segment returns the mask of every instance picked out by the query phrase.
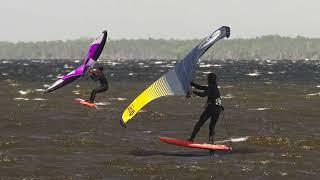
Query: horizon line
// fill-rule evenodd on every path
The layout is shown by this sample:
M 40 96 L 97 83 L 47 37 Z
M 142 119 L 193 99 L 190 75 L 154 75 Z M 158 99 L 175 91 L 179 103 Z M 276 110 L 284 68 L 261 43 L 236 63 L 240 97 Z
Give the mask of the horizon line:
M 231 38 L 226 40 L 250 40 L 257 39 L 265 37 L 272 36 L 276 37 L 277 36 L 281 38 L 289 38 L 294 39 L 298 38 L 313 39 L 320 39 L 320 37 L 311 37 L 300 35 L 294 35 L 296 36 L 273 34 L 265 34 L 267 35 L 263 35 L 251 37 L 238 37 L 232 38 L 232 34 L 231 37 Z M 63 42 L 81 40 L 91 40 L 95 38 L 93 37 L 78 37 L 80 38 L 68 39 L 64 39 L 44 40 L 36 40 L 18 41 L 4 40 L 0 40 L 1 43 L 5 42 L 8 43 L 12 43 L 16 44 L 17 43 L 30 43 L 49 42 L 61 41 Z M 175 38 L 171 37 L 167 38 L 156 38 L 152 37 L 144 38 L 115 38 L 115 39 L 108 37 L 108 41 L 115 41 L 128 40 L 126 41 L 135 40 L 170 40 L 183 41 L 200 40 L 204 38 Z

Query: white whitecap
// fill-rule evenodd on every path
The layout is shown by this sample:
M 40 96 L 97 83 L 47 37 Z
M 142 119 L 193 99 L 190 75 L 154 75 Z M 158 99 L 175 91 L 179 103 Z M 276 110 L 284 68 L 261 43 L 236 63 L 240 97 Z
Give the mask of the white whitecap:
M 34 98 L 31 100 L 38 101 L 46 101 L 46 99 L 40 98 Z
M 260 73 L 256 71 L 256 72 L 245 74 L 246 75 L 253 77 L 261 75 L 260 74 Z
M 120 97 L 116 99 L 119 101 L 123 101 L 128 99 L 126 98 L 122 98 Z
M 134 75 L 134 73 L 130 73 L 127 75 L 132 76 Z
M 73 94 L 79 95 L 81 93 L 79 91 L 75 90 L 71 92 L 75 93 Z
M 315 87 L 320 88 L 320 85 L 318 85 Z
M 44 83 L 43 87 L 47 88 L 51 86 L 47 84 L 45 84 Z
M 235 97 L 231 94 L 227 94 L 227 95 L 220 97 L 223 99 L 230 99 Z
M 107 63 L 112 66 L 115 66 L 121 63 L 113 62 L 109 62 L 111 63 Z
M 279 172 L 281 176 L 287 176 L 289 174 L 286 172 Z
M 14 98 L 14 100 L 19 101 L 23 100 L 28 101 L 30 99 L 26 98 L 18 97 L 19 98 Z
M 202 68 L 208 67 L 212 67 L 212 65 L 210 64 L 202 64 L 202 63 L 198 66 Z
M 119 98 L 109 98 L 110 100 L 114 100 L 123 101 L 127 100 L 127 98 L 117 97 Z
M 161 61 L 155 61 L 154 64 L 163 64 L 163 62 Z
M 266 72 L 271 75 L 275 73 L 273 72 L 272 72 L 268 71 L 270 72 Z
M 18 94 L 25 95 L 31 92 L 30 90 L 26 90 L 26 91 L 21 90 L 17 92 L 20 93 Z
M 9 74 L 7 73 L 2 73 L 3 76 L 7 76 Z
M 320 92 L 316 93 L 312 93 L 305 95 L 308 96 L 315 96 L 320 95 Z
M 250 110 L 261 111 L 270 109 L 271 108 L 267 108 L 261 107 L 262 108 L 249 109 Z
M 233 88 L 235 86 L 228 85 L 226 86 L 221 86 L 221 88 Z
M 15 83 L 13 83 L 8 85 L 12 86 L 19 86 L 19 84 Z
M 46 90 L 42 89 L 36 89 L 33 91 L 40 92 L 44 92 Z
M 99 106 L 104 106 L 111 105 L 111 103 L 109 102 L 96 102 L 95 104 Z

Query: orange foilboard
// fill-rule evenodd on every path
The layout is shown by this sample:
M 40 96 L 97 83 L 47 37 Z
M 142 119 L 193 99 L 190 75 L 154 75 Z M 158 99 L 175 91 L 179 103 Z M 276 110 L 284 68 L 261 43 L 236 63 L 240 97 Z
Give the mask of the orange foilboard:
M 203 143 L 197 143 L 189 141 L 176 139 L 163 137 L 160 137 L 160 140 L 166 143 L 175 145 L 180 146 L 191 148 L 203 149 L 206 150 L 223 151 L 231 151 L 232 149 L 231 147 L 224 145 L 213 144 Z
M 93 108 L 97 108 L 97 105 L 93 103 L 91 103 L 79 98 L 77 98 L 74 100 L 76 103 L 80 103 L 79 104 Z

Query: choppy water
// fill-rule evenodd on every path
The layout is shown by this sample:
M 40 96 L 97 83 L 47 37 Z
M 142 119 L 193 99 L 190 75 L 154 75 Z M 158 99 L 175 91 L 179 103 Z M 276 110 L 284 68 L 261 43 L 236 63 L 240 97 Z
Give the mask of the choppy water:
M 182 97 L 165 97 L 151 103 L 129 123 L 127 129 L 122 128 L 119 123 L 124 108 L 145 88 L 175 64 L 174 60 L 162 61 L 158 60 L 142 61 L 138 60 L 126 61 L 102 61 L 106 68 L 111 89 L 106 93 L 97 95 L 100 109 L 96 110 L 83 107 L 73 103 L 74 97 L 88 98 L 90 91 L 96 84 L 85 78 L 51 94 L 42 94 L 43 90 L 60 75 L 68 72 L 80 63 L 76 60 L 58 60 L 54 61 L 36 60 L 1 60 L 0 68 L 0 178 L 6 179 L 180 179 L 317 179 L 320 173 L 320 122 L 320 86 L 319 75 L 320 61 L 201 61 L 195 75 L 194 81 L 204 83 L 208 72 L 214 71 L 219 77 L 219 83 L 225 109 L 224 118 L 218 122 L 216 140 L 230 145 L 230 137 L 234 151 L 230 153 L 218 153 L 213 157 L 209 157 L 206 151 L 182 148 L 164 144 L 158 140 L 158 135 L 179 138 L 187 138 L 201 113 L 205 99 L 197 98 L 186 99 Z M 205 124 L 197 137 L 197 141 L 207 141 L 208 125 Z

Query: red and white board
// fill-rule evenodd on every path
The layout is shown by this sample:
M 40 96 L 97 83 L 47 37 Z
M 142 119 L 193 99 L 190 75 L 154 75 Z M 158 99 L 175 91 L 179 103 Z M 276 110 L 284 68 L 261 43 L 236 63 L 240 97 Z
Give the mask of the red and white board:
M 160 140 L 166 143 L 175 145 L 180 146 L 191 148 L 202 149 L 206 150 L 223 151 L 232 151 L 232 148 L 228 146 L 224 145 L 213 144 L 203 143 L 197 143 L 185 140 L 182 140 L 170 138 L 164 137 L 160 137 Z
M 91 103 L 79 98 L 77 98 L 74 100 L 76 103 L 80 103 L 79 104 L 93 108 L 97 108 L 97 105 L 93 103 Z

